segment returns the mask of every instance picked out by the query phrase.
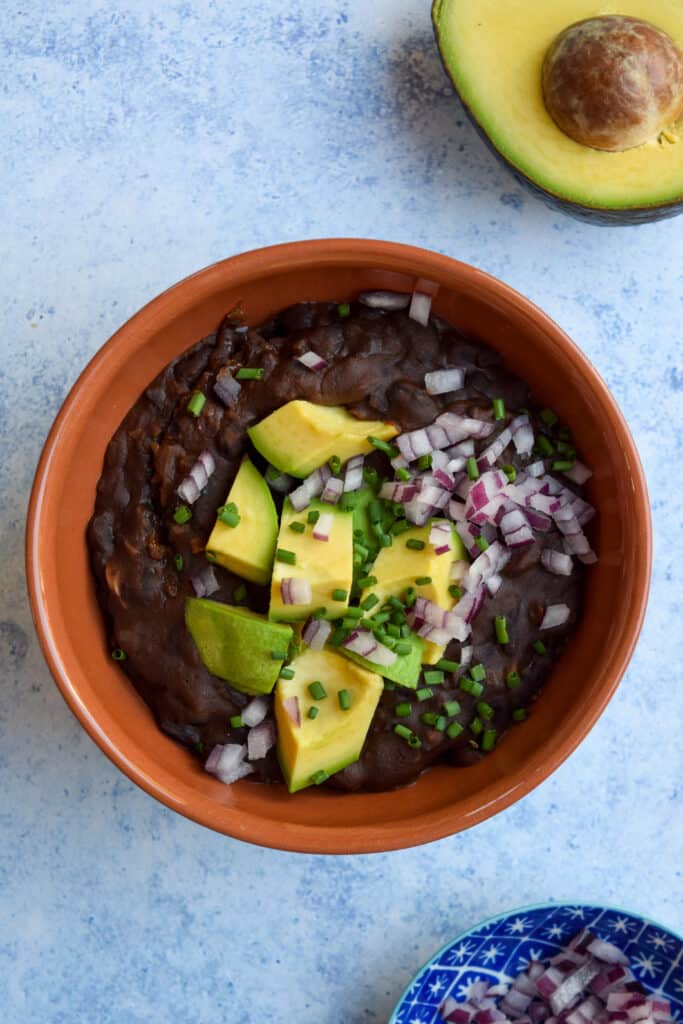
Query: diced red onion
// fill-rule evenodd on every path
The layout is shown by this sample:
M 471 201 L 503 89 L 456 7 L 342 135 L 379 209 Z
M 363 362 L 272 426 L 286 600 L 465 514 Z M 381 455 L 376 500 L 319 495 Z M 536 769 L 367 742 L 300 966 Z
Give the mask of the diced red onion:
M 388 667 L 396 661 L 397 655 L 383 644 L 376 640 L 371 632 L 362 629 L 353 631 L 343 644 L 345 648 L 359 655 L 369 661 L 382 667 Z
M 568 554 L 575 554 L 584 564 L 593 564 L 597 559 L 581 527 L 571 506 L 564 505 L 552 515 L 559 530 L 563 535 L 565 548 Z
M 245 762 L 247 751 L 247 745 L 228 744 L 214 747 L 205 764 L 205 770 L 217 776 L 220 781 L 229 785 L 251 773 L 253 769 L 251 765 Z
M 433 475 L 438 484 L 447 490 L 452 490 L 454 486 L 454 479 L 445 469 L 438 467 L 433 470 Z
M 466 502 L 466 516 L 471 519 L 474 514 L 487 508 L 495 497 L 500 494 L 508 485 L 508 479 L 504 472 L 494 469 L 482 473 L 479 479 L 473 481 L 468 491 Z
M 301 717 L 299 701 L 298 697 L 294 696 L 295 697 L 286 698 L 283 702 L 283 706 L 289 718 L 297 727 L 301 727 Z
M 540 559 L 541 563 L 546 570 L 554 574 L 569 576 L 572 572 L 573 564 L 571 556 L 561 552 L 548 548 L 543 548 Z
M 486 579 L 486 587 L 490 596 L 494 597 L 498 592 L 503 584 L 503 580 L 502 576 L 496 574 Z
M 443 428 L 451 439 L 450 446 L 459 446 L 461 442 L 469 438 L 484 439 L 496 430 L 495 423 L 472 417 L 464 417 L 456 413 L 448 411 L 441 414 L 436 418 L 435 425 Z M 459 452 L 453 454 L 463 454 Z
M 249 761 L 259 760 L 265 757 L 269 750 L 275 745 L 276 739 L 276 732 L 275 723 L 271 720 L 265 720 L 257 726 L 250 729 L 247 738 L 247 756 Z
M 203 598 L 208 597 L 220 589 L 220 583 L 217 581 L 213 567 L 210 564 L 202 569 L 199 573 L 191 577 L 191 581 L 195 594 L 199 598 Z
M 465 459 L 474 455 L 475 451 L 474 441 L 471 439 L 467 439 L 458 443 L 447 449 L 445 453 L 450 459 L 461 458 Z
M 545 472 L 545 466 L 543 461 L 536 461 L 528 466 L 526 470 L 529 476 L 531 476 L 535 478 L 543 476 Z
M 464 369 L 460 368 L 449 368 L 444 370 L 430 372 L 425 375 L 424 382 L 427 393 L 431 395 L 438 395 L 456 391 L 462 389 L 464 385 L 465 375 Z
M 418 636 L 430 642 L 443 647 L 447 646 L 452 638 L 450 633 L 438 627 L 424 624 L 417 630 Z
M 568 470 L 563 471 L 565 476 L 573 482 L 580 486 L 586 483 L 592 476 L 592 472 L 587 466 L 578 460 L 575 460 L 572 467 Z
M 425 525 L 431 516 L 433 510 L 431 506 L 419 500 L 419 496 L 406 503 L 404 507 L 406 519 L 410 522 L 417 526 L 421 526 Z
M 629 962 L 625 954 L 615 944 L 596 938 L 587 946 L 587 952 L 599 960 L 611 965 L 627 965 Z
M 352 492 L 357 490 L 363 485 L 363 479 L 364 455 L 357 455 L 348 460 L 345 467 L 344 486 L 344 493 Z
M 564 979 L 550 996 L 549 1000 L 551 1008 L 554 1014 L 559 1015 L 565 1011 L 587 987 L 599 972 L 600 968 L 595 961 L 589 960 Z
M 269 709 L 268 701 L 263 697 L 255 697 L 246 706 L 241 713 L 242 720 L 247 727 L 254 727 L 258 725 L 265 719 Z
M 229 367 L 224 367 L 218 371 L 213 388 L 214 394 L 217 396 L 224 406 L 229 407 L 236 401 L 242 389 L 239 381 L 234 378 Z
M 415 291 L 412 296 L 409 309 L 408 316 L 425 327 L 428 326 L 432 303 L 432 296 Z
M 281 580 L 281 595 L 283 604 L 292 605 L 307 605 L 311 603 L 313 599 L 311 583 L 306 579 L 288 577 Z
M 530 454 L 533 448 L 535 440 L 533 429 L 527 415 L 523 414 L 512 420 L 510 427 L 513 443 L 517 452 L 521 456 L 526 456 Z
M 411 297 L 409 294 L 389 291 L 379 291 L 362 292 L 358 297 L 358 301 L 362 304 L 370 308 L 381 309 L 388 311 L 401 310 L 406 308 L 410 305 Z
M 447 643 L 452 639 L 463 641 L 469 636 L 470 630 L 469 626 L 461 615 L 457 614 L 456 610 L 450 611 L 443 609 L 436 603 L 423 598 L 418 598 L 411 612 L 411 621 L 425 623 L 417 630 L 421 636 L 428 635 L 424 631 L 425 626 L 435 628 L 443 632 Z
M 483 584 L 465 594 L 458 602 L 455 606 L 451 614 L 463 619 L 468 625 L 472 622 L 482 607 L 485 597 L 485 590 Z
M 476 541 L 480 534 L 480 529 L 467 521 L 461 521 L 459 520 L 455 522 L 456 533 L 457 532 L 471 557 L 476 558 L 480 551 Z
M 547 532 L 550 528 L 552 524 L 551 518 L 543 513 L 544 512 L 537 511 L 533 508 L 529 507 L 525 509 L 526 517 L 531 528 L 540 532 Z
M 473 590 L 483 583 L 487 582 L 490 578 L 499 574 L 511 558 L 511 552 L 498 541 L 494 541 L 489 547 L 479 553 L 470 566 L 464 578 L 463 585 L 467 591 Z
M 500 527 L 506 545 L 511 548 L 527 545 L 534 542 L 533 533 L 524 515 L 520 509 L 512 509 L 504 515 L 500 521 Z
M 403 455 L 399 453 L 399 454 L 390 459 L 390 463 L 392 467 L 395 471 L 399 469 L 406 469 L 410 466 L 408 462 Z
M 333 504 L 337 504 L 344 490 L 344 485 L 342 480 L 337 477 L 330 477 L 326 483 L 321 496 L 321 500 L 326 503 Z
M 210 452 L 204 450 L 197 458 L 189 473 L 183 480 L 177 489 L 177 494 L 190 505 L 196 501 L 211 476 L 214 472 L 216 467 L 215 461 Z
M 382 485 L 379 493 L 379 497 L 386 500 L 402 503 L 412 501 L 418 492 L 418 487 L 416 483 L 393 482 L 388 482 Z
M 321 371 L 327 369 L 329 364 L 328 361 L 318 354 L 313 351 L 308 351 L 300 355 L 296 356 L 296 359 L 309 369 L 313 371 Z
M 313 498 L 320 496 L 327 482 L 330 478 L 332 474 L 328 465 L 324 464 L 307 477 L 288 497 L 295 511 L 300 512 L 307 508 Z
M 315 540 L 326 542 L 329 541 L 334 524 L 334 513 L 322 513 L 315 524 L 313 530 L 313 536 Z
M 460 659 L 460 666 L 465 669 L 471 663 L 473 651 L 473 646 L 464 646 L 461 648 Z
M 450 500 L 450 496 L 449 492 L 438 486 L 431 484 L 427 484 L 421 488 L 417 497 L 417 501 L 431 508 L 440 509 L 445 508 Z
M 455 522 L 462 522 L 466 521 L 465 506 L 462 502 L 454 499 L 450 499 L 448 507 L 448 512 L 449 518 Z
M 565 624 L 568 620 L 570 616 L 570 609 L 565 603 L 558 603 L 546 607 L 540 626 L 542 630 L 555 628 Z
M 481 473 L 494 465 L 511 442 L 512 438 L 511 428 L 505 427 L 489 446 L 477 457 L 477 467 Z
M 470 563 L 464 560 L 456 560 L 451 564 L 450 576 L 450 580 L 460 583 L 469 569 Z
M 266 470 L 265 478 L 268 485 L 271 489 L 279 493 L 286 494 L 293 488 L 295 482 L 294 478 L 284 473 L 280 473 L 276 467 L 269 465 Z
M 309 619 L 303 629 L 302 634 L 303 642 L 312 649 L 319 651 L 323 649 L 332 631 L 332 626 L 329 621 L 322 619 Z
M 452 550 L 452 528 L 450 523 L 438 522 L 433 524 L 430 531 L 429 540 L 430 544 L 434 547 L 436 555 L 440 555 L 448 552 Z

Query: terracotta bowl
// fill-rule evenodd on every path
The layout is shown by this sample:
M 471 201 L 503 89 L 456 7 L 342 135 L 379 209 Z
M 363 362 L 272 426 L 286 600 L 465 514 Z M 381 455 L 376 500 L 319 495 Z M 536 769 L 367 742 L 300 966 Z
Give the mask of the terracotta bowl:
M 287 244 L 252 252 L 216 264 L 175 285 L 140 311 L 105 344 L 75 383 L 50 432 L 37 470 L 28 515 L 27 570 L 33 615 L 43 652 L 64 698 L 95 742 L 132 780 L 169 807 L 219 832 L 268 847 L 319 853 L 371 852 L 414 846 L 458 832 L 488 818 L 528 793 L 563 762 L 596 722 L 623 675 L 640 632 L 647 601 L 651 564 L 651 522 L 646 484 L 634 443 L 617 405 L 594 368 L 558 326 L 521 295 L 485 273 L 441 255 L 398 244 L 360 240 L 327 240 Z M 85 535 L 106 447 L 125 413 L 156 374 L 184 349 L 215 329 L 225 311 L 241 300 L 253 325 L 282 307 L 303 300 L 344 300 L 365 289 L 411 290 L 419 276 L 439 284 L 434 311 L 498 349 L 538 396 L 568 422 L 594 471 L 589 493 L 600 512 L 593 529 L 600 562 L 589 574 L 585 613 L 569 649 L 555 669 L 528 722 L 512 730 L 494 753 L 470 769 L 436 767 L 400 793 L 345 795 L 315 790 L 289 797 L 284 787 L 242 783 L 227 788 L 203 772 L 196 759 L 157 729 L 152 715 L 110 656 L 89 567 Z

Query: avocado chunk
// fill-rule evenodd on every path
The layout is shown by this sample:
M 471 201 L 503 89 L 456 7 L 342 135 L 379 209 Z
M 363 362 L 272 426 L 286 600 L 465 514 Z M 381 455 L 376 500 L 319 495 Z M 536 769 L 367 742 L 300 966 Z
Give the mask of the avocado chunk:
M 368 421 L 356 419 L 342 406 L 322 406 L 303 400 L 295 400 L 287 403 L 248 430 L 251 441 L 259 453 L 281 471 L 296 477 L 304 478 L 335 455 L 345 462 L 352 456 L 373 450 L 367 436 L 389 440 L 399 433 L 395 425 L 379 421 Z
M 417 595 L 425 598 L 448 610 L 454 606 L 456 600 L 448 591 L 454 581 L 450 579 L 453 561 L 469 561 L 461 540 L 448 520 L 434 520 L 422 527 L 415 527 L 395 537 L 391 547 L 381 549 L 375 562 L 372 574 L 378 581 L 371 592 L 380 599 L 374 610 L 376 615 L 388 597 L 393 596 L 401 599 L 407 589 L 413 588 Z M 450 552 L 437 555 L 429 540 L 432 524 L 444 522 L 451 526 L 452 548 Z M 432 665 L 443 656 L 444 649 L 428 641 L 424 643 L 423 662 Z M 430 583 L 418 585 L 415 580 L 430 578 Z M 423 549 L 416 549 L 408 542 L 424 544 Z
M 419 680 L 422 664 L 425 658 L 424 652 L 425 644 L 424 640 L 415 634 L 411 634 L 404 642 L 409 643 L 411 648 L 410 652 L 404 655 L 397 655 L 396 660 L 389 666 L 380 667 L 364 658 L 360 655 L 341 646 L 337 649 L 339 653 L 371 672 L 380 672 L 383 677 L 400 685 L 407 688 L 415 689 Z
M 206 545 L 207 556 L 218 564 L 244 578 L 260 585 L 267 585 L 270 581 L 278 530 L 277 514 L 270 488 L 249 459 L 244 457 L 226 500 L 226 505 L 235 504 L 240 521 L 233 527 L 218 518 Z
M 229 682 L 236 689 L 247 694 L 266 694 L 272 691 L 294 635 L 290 627 L 271 622 L 264 617 L 249 610 L 206 599 L 188 598 L 185 605 L 185 621 L 205 666 L 214 675 Z M 283 657 L 273 657 L 276 653 Z
M 278 732 L 277 751 L 290 794 L 320 782 L 359 759 L 376 708 L 383 690 L 382 679 L 329 650 L 317 651 L 306 648 L 292 664 L 295 674 L 292 680 L 279 679 L 275 694 L 275 714 Z M 321 683 L 326 696 L 316 701 L 308 687 L 314 683 Z M 346 691 L 347 710 L 341 706 L 340 691 Z M 309 717 L 310 708 L 316 708 L 316 718 Z
M 662 132 L 644 143 L 614 153 L 594 147 L 596 141 L 617 148 L 638 141 L 637 135 L 627 137 L 619 124 L 640 119 L 630 91 L 622 113 L 608 116 L 609 125 L 595 126 L 579 141 L 566 133 L 572 128 L 562 111 L 570 111 L 576 117 L 582 110 L 605 113 L 605 102 L 621 104 L 620 96 L 635 76 L 621 75 L 618 63 L 632 64 L 642 58 L 649 69 L 655 68 L 656 49 L 666 48 L 661 40 L 656 45 L 651 34 L 635 33 L 648 53 L 624 50 L 625 35 L 615 47 L 614 29 L 602 36 L 591 29 L 585 66 L 581 65 L 581 54 L 556 43 L 569 28 L 600 13 L 596 5 L 585 0 L 527 4 L 521 18 L 519 0 L 434 0 L 432 15 L 439 48 L 446 69 L 470 117 L 496 155 L 551 205 L 598 224 L 635 224 L 683 212 L 683 135 L 674 103 L 664 111 L 664 120 L 672 112 L 672 121 Z M 674 49 L 683 50 L 683 5 L 667 0 L 633 0 L 626 13 L 667 35 Z M 573 88 L 590 89 L 594 83 L 600 90 L 597 96 L 567 95 Z M 560 55 L 573 60 L 572 69 L 557 65 Z M 661 110 L 661 105 L 647 100 L 642 111 Z M 561 128 L 548 108 L 544 94 L 544 64 L 547 98 Z M 604 82 L 609 80 L 620 84 L 615 94 Z M 666 66 L 675 71 L 677 60 L 670 60 Z M 662 130 L 661 120 L 652 130 Z
M 333 619 L 343 615 L 348 605 L 353 573 L 353 515 L 351 511 L 344 511 L 339 507 L 313 500 L 304 512 L 296 513 L 288 499 L 284 501 L 272 579 L 269 618 L 278 621 L 295 621 L 308 618 L 312 612 L 325 607 L 324 618 Z M 304 604 L 288 604 L 283 599 L 283 583 L 292 580 L 307 580 L 311 588 L 311 600 Z M 309 514 L 318 512 L 319 517 L 332 516 L 332 523 L 327 541 L 317 540 L 314 535 L 315 526 L 325 521 L 320 518 L 316 524 L 309 523 Z M 305 528 L 302 533 L 290 528 L 292 524 L 302 524 Z M 345 592 L 344 600 L 332 595 L 336 591 Z M 294 556 L 295 562 L 281 560 L 283 551 L 286 557 Z

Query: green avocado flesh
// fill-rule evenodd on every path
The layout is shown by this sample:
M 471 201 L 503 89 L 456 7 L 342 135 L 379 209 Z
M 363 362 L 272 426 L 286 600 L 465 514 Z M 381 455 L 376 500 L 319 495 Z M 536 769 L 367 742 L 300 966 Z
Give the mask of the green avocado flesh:
M 624 210 L 623 223 L 629 223 L 628 211 L 632 211 L 634 223 L 643 209 L 674 206 L 683 200 L 683 122 L 679 121 L 660 136 L 640 146 L 620 152 L 605 152 L 575 142 L 558 128 L 545 107 L 542 86 L 542 69 L 545 55 L 556 37 L 573 23 L 605 12 L 594 0 L 568 0 L 520 4 L 518 0 L 434 0 L 432 15 L 443 62 L 463 103 L 493 149 L 546 195 L 594 210 Z M 618 8 L 619 13 L 651 22 L 670 36 L 683 50 L 683 4 L 664 0 L 625 0 Z
M 397 655 L 395 662 L 391 665 L 379 667 L 355 652 L 350 651 L 343 647 L 336 648 L 341 654 L 369 671 L 379 673 L 385 678 L 407 688 L 416 689 L 419 679 L 424 655 L 424 641 L 415 634 L 411 634 L 405 641 L 410 644 L 411 649 L 409 653 L 404 655 Z
M 263 694 L 272 692 L 293 636 L 293 631 L 290 627 L 271 622 L 254 612 L 207 599 L 187 598 L 185 608 L 185 622 L 193 638 L 203 662 L 209 672 L 227 681 L 236 689 L 247 694 Z M 283 658 L 273 658 L 273 653 L 281 653 Z
M 205 549 L 213 561 L 244 578 L 261 585 L 267 585 L 270 580 L 278 530 L 277 514 L 271 491 L 263 478 L 249 459 L 245 458 L 240 466 L 225 504 L 236 506 L 240 521 L 233 528 L 218 517 Z
M 377 675 L 353 664 L 332 651 L 305 649 L 292 664 L 295 674 L 292 680 L 279 680 L 275 695 L 275 714 L 278 731 L 277 751 L 284 776 L 291 794 L 321 781 L 359 759 L 376 708 L 383 690 L 382 679 Z M 326 696 L 316 700 L 308 688 L 315 683 L 321 683 Z M 346 709 L 341 706 L 339 692 L 345 690 L 348 705 Z M 291 716 L 292 700 L 298 713 L 298 721 Z M 309 716 L 310 708 L 317 709 L 315 719 Z

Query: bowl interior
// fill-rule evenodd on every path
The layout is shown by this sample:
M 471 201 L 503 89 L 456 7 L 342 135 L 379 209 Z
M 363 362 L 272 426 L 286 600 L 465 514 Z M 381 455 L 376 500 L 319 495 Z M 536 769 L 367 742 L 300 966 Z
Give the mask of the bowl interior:
M 649 508 L 642 471 L 630 435 L 606 387 L 579 351 L 547 317 L 516 293 L 481 272 L 438 255 L 389 243 L 343 241 L 301 243 L 245 254 L 209 268 L 164 293 L 127 323 L 95 357 L 75 386 L 56 421 L 40 462 L 30 508 L 27 552 L 31 598 L 41 644 L 64 697 L 98 744 L 127 774 L 156 797 L 197 821 L 236 837 L 280 848 L 325 852 L 369 851 L 409 846 L 458 831 L 502 808 L 535 786 L 569 754 L 600 714 L 625 668 L 639 632 L 647 596 L 650 562 Z M 437 767 L 401 793 L 345 795 L 306 791 L 291 799 L 283 787 L 243 783 L 227 788 L 203 773 L 196 760 L 158 730 L 148 709 L 110 658 L 89 568 L 85 534 L 106 447 L 118 424 L 148 382 L 174 357 L 215 328 L 225 312 L 240 300 L 252 325 L 284 306 L 302 300 L 343 300 L 366 288 L 412 289 L 418 276 L 439 284 L 433 310 L 498 349 L 538 396 L 572 426 L 579 448 L 595 471 L 588 490 L 600 513 L 594 528 L 600 562 L 589 574 L 585 613 L 570 648 L 555 669 L 528 722 L 512 731 L 494 753 L 467 771 Z

